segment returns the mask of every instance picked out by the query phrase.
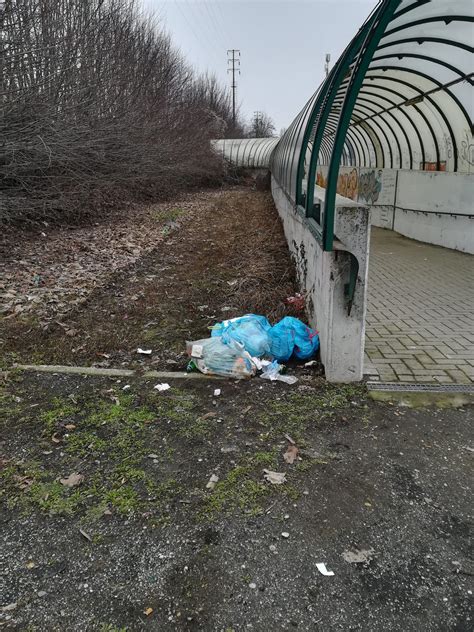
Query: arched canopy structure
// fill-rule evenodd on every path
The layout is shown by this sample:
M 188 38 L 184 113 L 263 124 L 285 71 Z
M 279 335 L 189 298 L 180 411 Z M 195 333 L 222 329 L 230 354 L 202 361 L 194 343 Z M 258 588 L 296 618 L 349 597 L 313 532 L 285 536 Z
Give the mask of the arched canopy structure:
M 381 0 L 339 59 L 326 80 L 309 100 L 281 139 L 272 155 L 272 171 L 274 177 L 293 203 L 302 209 L 307 217 L 314 218 L 314 193 L 317 165 L 328 166 L 325 201 L 318 217 L 317 235 L 325 250 L 333 250 L 334 212 L 338 173 L 341 165 L 399 169 L 423 169 L 466 172 L 474 171 L 472 46 L 474 35 L 474 3 L 470 0 Z
M 229 139 L 215 140 L 212 144 L 215 151 L 223 156 L 226 160 L 239 167 L 256 168 L 269 168 L 272 153 L 278 143 L 279 138 L 254 138 L 252 139 Z

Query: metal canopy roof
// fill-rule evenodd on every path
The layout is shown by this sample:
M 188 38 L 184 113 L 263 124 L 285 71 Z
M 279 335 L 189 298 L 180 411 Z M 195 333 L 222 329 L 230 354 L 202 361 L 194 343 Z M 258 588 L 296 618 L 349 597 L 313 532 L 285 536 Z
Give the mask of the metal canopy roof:
M 369 17 L 341 56 L 328 77 L 294 120 L 276 148 L 272 160 L 272 173 L 294 203 L 304 207 L 307 216 L 312 216 L 316 170 L 318 164 L 329 165 L 326 196 L 320 227 L 320 240 L 326 250 L 332 250 L 335 198 L 339 165 L 385 168 L 424 169 L 469 172 L 474 170 L 473 113 L 474 109 L 472 59 L 474 35 L 474 2 L 466 0 L 382 0 Z M 303 190 L 303 182 L 307 182 L 307 191 Z

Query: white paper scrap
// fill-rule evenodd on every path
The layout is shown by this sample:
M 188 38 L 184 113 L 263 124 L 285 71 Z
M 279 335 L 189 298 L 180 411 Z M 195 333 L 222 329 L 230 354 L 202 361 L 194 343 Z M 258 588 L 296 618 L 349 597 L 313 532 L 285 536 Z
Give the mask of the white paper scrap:
M 147 350 L 141 349 L 142 348 L 138 348 L 137 351 L 137 353 L 145 355 L 151 355 L 152 351 L 151 349 Z
M 154 389 L 159 390 L 157 391 L 161 392 L 165 391 L 171 388 L 169 384 L 167 383 L 163 383 L 155 385 Z
M 195 344 L 192 347 L 191 352 L 191 356 L 197 358 L 202 358 L 203 352 L 203 345 Z
M 322 575 L 327 576 L 334 576 L 334 572 L 327 569 L 325 563 L 317 563 L 316 566 L 318 570 Z

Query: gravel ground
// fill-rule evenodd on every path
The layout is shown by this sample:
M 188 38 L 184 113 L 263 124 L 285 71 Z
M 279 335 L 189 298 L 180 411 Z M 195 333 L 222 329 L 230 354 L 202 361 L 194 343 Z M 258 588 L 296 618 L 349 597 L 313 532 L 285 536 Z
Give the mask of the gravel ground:
M 297 385 L 269 384 L 257 378 L 247 382 L 175 382 L 168 392 L 159 395 L 147 381 L 131 382 L 125 399 L 123 384 L 109 379 L 22 374 L 6 381 L 3 399 L 4 492 L 3 531 L 3 627 L 10 630 L 149 630 L 217 631 L 266 630 L 461 631 L 472 629 L 472 563 L 470 556 L 469 484 L 472 464 L 472 409 L 414 410 L 369 401 L 362 387 L 330 387 L 307 370 L 296 369 Z M 111 448 L 122 441 L 122 434 L 104 435 L 109 443 L 80 452 L 70 438 L 91 428 L 92 418 L 119 434 L 130 419 L 139 419 L 145 409 L 150 412 L 125 453 L 113 453 Z M 57 478 L 80 471 L 85 481 L 56 497 Z M 163 496 L 140 487 L 144 475 L 157 484 L 173 478 L 174 488 Z M 279 487 L 263 481 L 264 468 L 286 473 L 287 482 Z M 282 456 L 288 448 L 287 432 L 300 449 L 296 462 L 288 465 Z M 134 470 L 120 470 L 124 477 L 117 483 L 114 471 L 135 456 Z M 112 494 L 90 485 L 96 475 Z M 205 488 L 212 473 L 220 479 L 213 490 Z M 316 564 L 325 563 L 332 576 L 321 575 Z M 135 503 L 123 504 L 133 490 Z M 218 398 L 212 394 L 217 384 L 223 392 Z M 100 416 L 89 414 L 95 405 Z M 64 402 L 77 402 L 67 409 Z

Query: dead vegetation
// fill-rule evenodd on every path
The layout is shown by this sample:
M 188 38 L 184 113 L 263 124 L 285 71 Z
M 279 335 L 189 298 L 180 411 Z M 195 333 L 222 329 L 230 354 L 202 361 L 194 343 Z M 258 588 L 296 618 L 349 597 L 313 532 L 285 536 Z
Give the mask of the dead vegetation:
M 217 181 L 222 176 L 222 165 L 208 145 L 211 138 L 238 134 L 239 130 L 233 129 L 229 93 L 213 77 L 196 75 L 183 59 L 160 24 L 143 14 L 134 0 L 89 0 L 83 3 L 72 0 L 5 0 L 0 11 L 0 51 L 2 59 L 0 135 L 0 221 L 70 221 L 114 207 L 118 201 L 162 198 L 182 189 Z
M 285 304 L 285 299 L 296 292 L 294 271 L 281 226 L 270 195 L 241 188 L 190 194 L 173 204 L 163 203 L 129 215 L 125 213 L 100 226 L 56 229 L 20 242 L 11 228 L 9 243 L 15 243 L 13 249 L 4 244 L 5 264 L 3 286 L 4 309 L 2 349 L 7 366 L 19 359 L 23 362 L 89 364 L 104 366 L 141 363 L 162 368 L 184 368 L 185 341 L 209 336 L 209 326 L 221 320 L 250 312 L 266 314 L 273 322 L 288 314 L 296 314 L 293 307 Z M 137 346 L 153 349 L 151 357 L 137 356 Z

